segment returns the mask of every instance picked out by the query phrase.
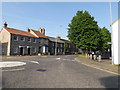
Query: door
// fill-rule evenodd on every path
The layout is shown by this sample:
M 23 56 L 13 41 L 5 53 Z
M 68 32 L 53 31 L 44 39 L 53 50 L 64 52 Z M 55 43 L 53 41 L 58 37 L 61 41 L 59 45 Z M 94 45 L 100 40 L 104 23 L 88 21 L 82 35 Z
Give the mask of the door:
M 28 48 L 28 55 L 30 55 L 30 48 Z
M 42 53 L 42 49 L 40 45 L 39 47 L 39 49 L 38 53 Z
M 23 47 L 21 47 L 20 50 L 20 55 L 23 55 Z

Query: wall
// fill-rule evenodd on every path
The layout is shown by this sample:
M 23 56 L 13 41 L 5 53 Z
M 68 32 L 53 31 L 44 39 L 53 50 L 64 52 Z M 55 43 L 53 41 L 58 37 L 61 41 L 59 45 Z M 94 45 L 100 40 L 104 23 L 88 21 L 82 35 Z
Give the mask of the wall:
M 24 55 L 28 55 L 28 48 L 27 48 L 29 45 L 30 49 L 31 55 L 38 55 L 40 49 L 38 48 L 44 46 L 48 46 L 48 40 L 47 39 L 39 38 L 29 37 L 31 38 L 31 42 L 28 42 L 28 36 L 16 35 L 12 34 L 11 37 L 11 55 L 19 55 L 20 53 L 20 48 L 18 47 L 22 46 L 24 49 Z M 17 36 L 18 37 L 18 41 L 14 41 L 14 36 Z M 18 48 L 18 52 L 16 53 L 14 52 L 14 48 Z M 22 42 L 21 37 L 25 37 L 25 41 L 23 41 Z M 36 48 L 36 52 L 34 54 L 33 49 Z M 33 39 L 36 39 L 36 42 L 33 42 Z
M 118 22 L 117 20 L 114 24 L 113 22 L 112 29 L 113 35 L 112 33 L 113 37 L 112 35 L 113 42 L 112 40 L 113 46 L 112 44 L 113 56 L 112 54 L 113 58 L 113 64 L 120 64 L 120 61 L 118 59 Z M 120 23 L 120 20 L 119 21 Z
M 11 55 L 10 54 L 10 34 L 7 30 L 6 31 L 3 27 L 0 33 L 0 37 L 2 37 L 0 39 L 1 43 L 8 43 L 7 46 L 7 56 Z

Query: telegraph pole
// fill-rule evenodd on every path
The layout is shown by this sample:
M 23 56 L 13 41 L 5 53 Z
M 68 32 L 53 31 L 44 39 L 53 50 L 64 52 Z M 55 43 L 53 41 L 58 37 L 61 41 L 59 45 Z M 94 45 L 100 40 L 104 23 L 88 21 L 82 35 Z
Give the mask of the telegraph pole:
M 110 7 L 110 21 L 111 33 L 111 44 L 112 56 L 112 64 L 114 64 L 114 48 L 113 44 L 114 46 L 113 41 L 113 36 L 112 23 L 112 9 L 111 0 L 110 1 L 109 5 Z
M 58 38 L 56 37 L 55 49 L 55 55 L 57 55 L 57 43 L 58 39 L 57 41 Z

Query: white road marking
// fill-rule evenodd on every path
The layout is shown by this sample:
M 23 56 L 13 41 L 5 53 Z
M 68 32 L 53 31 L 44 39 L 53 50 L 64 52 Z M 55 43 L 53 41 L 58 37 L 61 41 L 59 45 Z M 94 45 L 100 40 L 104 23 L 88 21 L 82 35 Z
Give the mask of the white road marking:
M 62 59 L 62 60 L 71 61 L 76 61 L 74 60 L 66 59 Z
M 35 61 L 28 61 L 34 63 L 39 64 L 39 62 Z
M 60 60 L 60 58 L 55 58 L 58 60 Z
M 4 71 L 18 71 L 25 70 L 25 68 L 19 68 L 21 69 L 17 69 L 5 70 L 1 70 Z
M 70 60 L 68 59 L 62 59 L 65 60 Z
M 0 62 L 0 68 L 3 67 L 10 67 L 21 66 L 27 64 L 25 62 L 13 61 L 3 61 L 5 62 Z

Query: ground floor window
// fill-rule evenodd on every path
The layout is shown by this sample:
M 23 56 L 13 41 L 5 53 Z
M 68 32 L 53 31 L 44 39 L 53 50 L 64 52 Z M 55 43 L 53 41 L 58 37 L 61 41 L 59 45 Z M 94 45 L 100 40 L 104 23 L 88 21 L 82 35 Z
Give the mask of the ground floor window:
M 33 48 L 33 53 L 36 53 L 36 48 Z
M 5 51 L 4 47 L 3 49 L 2 47 L 2 53 L 6 52 Z
M 18 48 L 16 48 L 18 47 L 14 48 L 14 53 L 17 53 L 18 52 Z
M 48 52 L 48 48 L 47 46 L 45 51 Z

